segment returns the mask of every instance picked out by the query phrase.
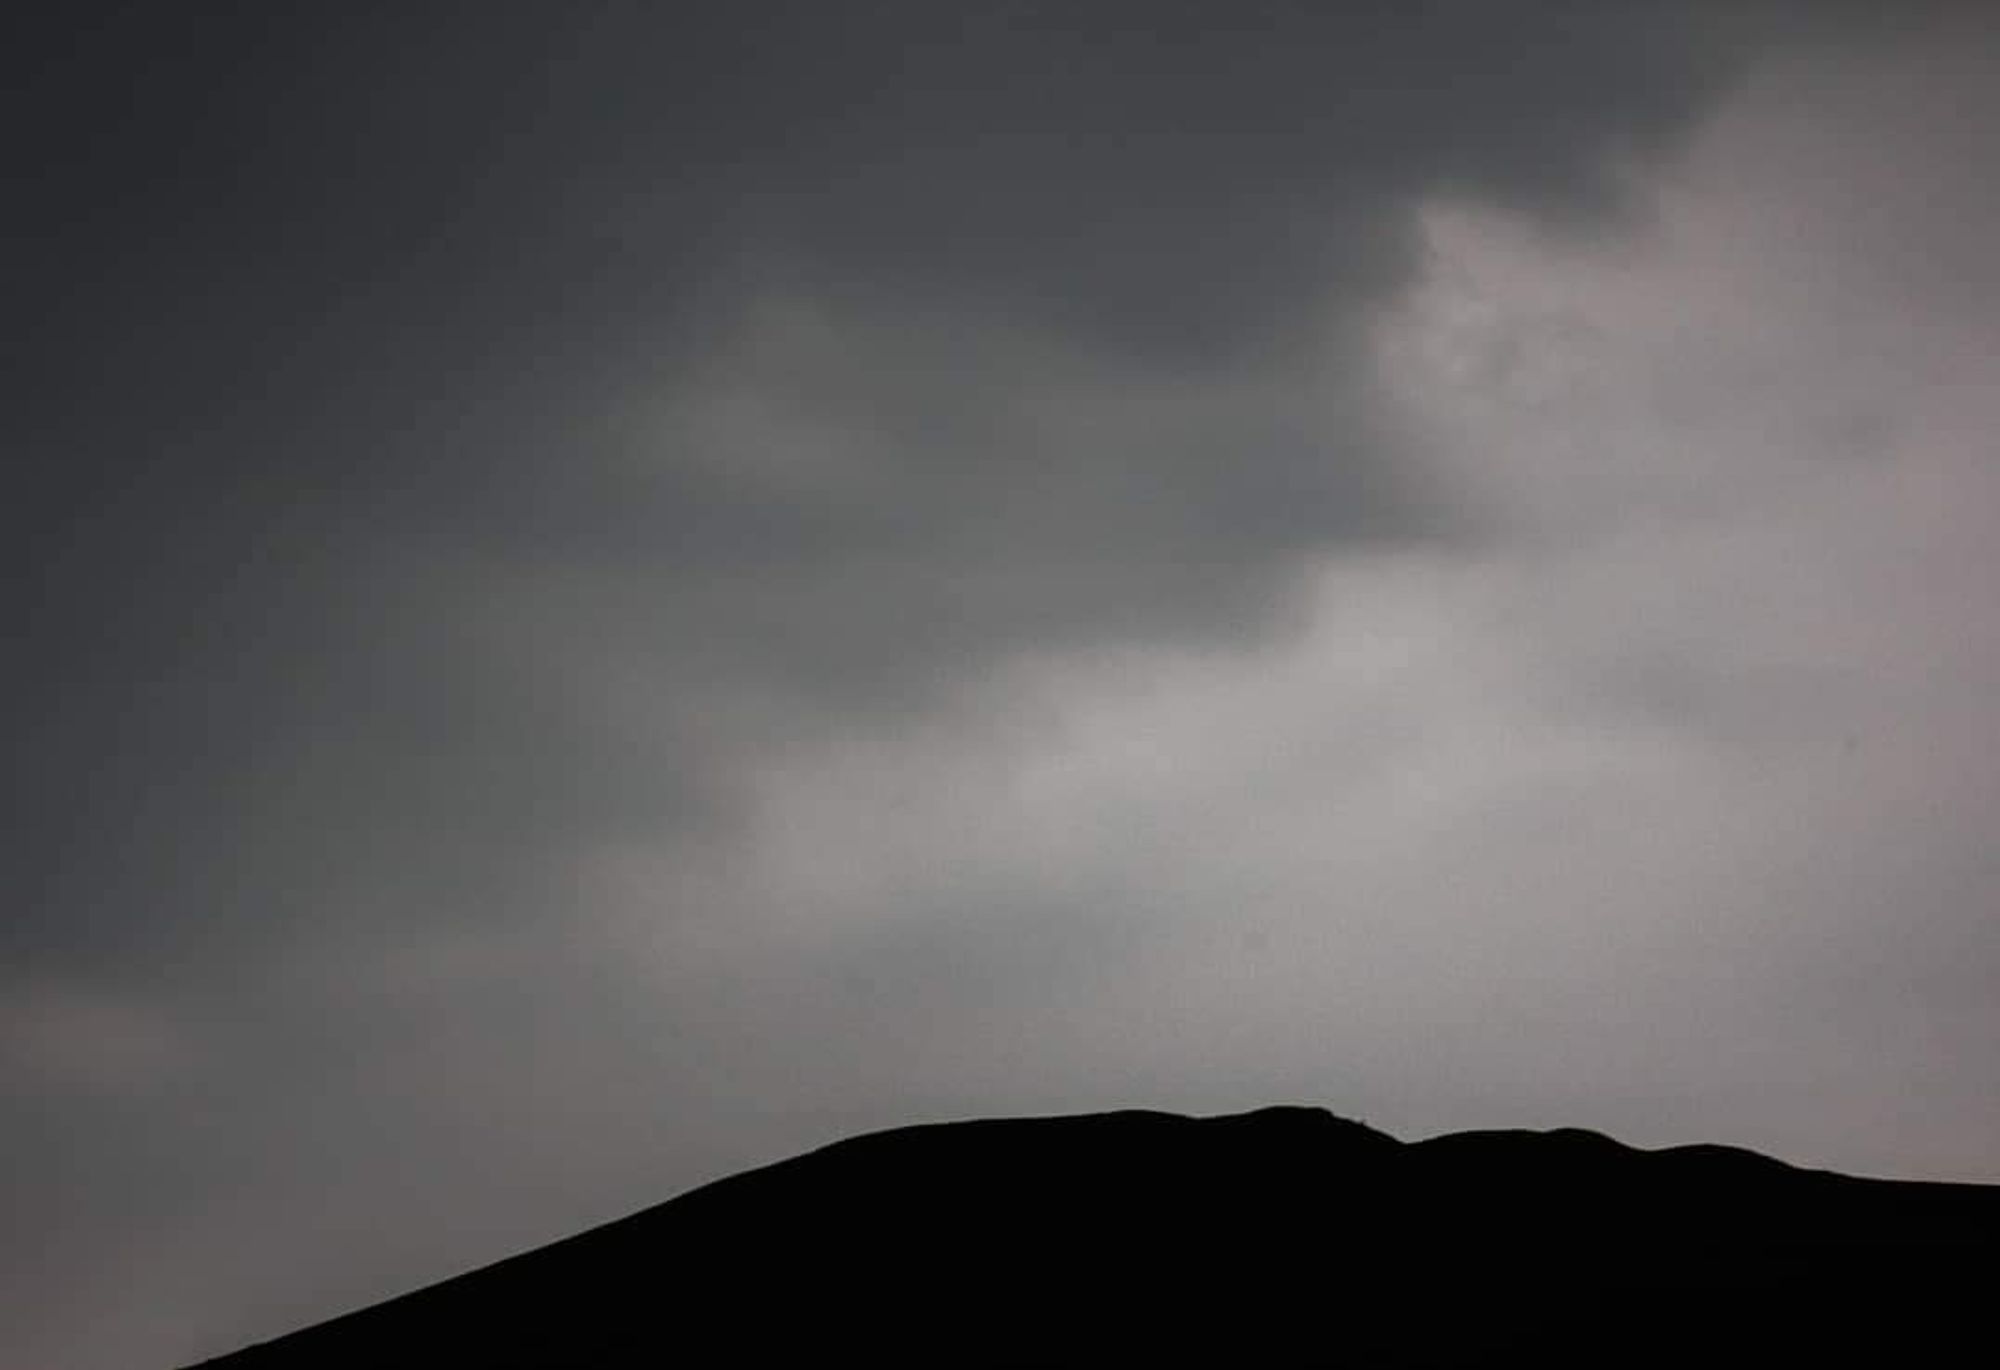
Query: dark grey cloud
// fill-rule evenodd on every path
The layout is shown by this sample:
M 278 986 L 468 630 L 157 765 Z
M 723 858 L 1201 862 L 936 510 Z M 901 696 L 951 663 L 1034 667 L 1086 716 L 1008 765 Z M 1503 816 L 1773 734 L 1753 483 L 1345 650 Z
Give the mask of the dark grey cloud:
M 1409 535 L 1425 518 L 1371 433 L 1211 432 L 1107 454 L 1035 445 L 1003 411 L 1018 358 L 966 348 L 921 375 L 912 356 L 854 357 L 807 382 L 868 447 L 866 500 L 787 496 L 671 451 L 637 474 L 599 417 L 631 385 L 670 384 L 756 290 L 851 301 L 862 314 L 927 315 L 946 347 L 996 322 L 1109 369 L 1213 365 L 1315 319 L 1386 297 L 1409 270 L 1412 197 L 1451 184 L 1586 219 L 1610 201 L 1615 159 L 1660 146 L 1739 55 L 1652 6 L 1200 7 L 1001 6 L 972 17 L 907 5 L 659 7 L 612 5 L 473 13 L 447 6 L 318 17 L 72 7 L 21 45 L 20 122 L 33 130 L 26 229 L 9 265 L 33 340 L 8 538 L 25 566 L 9 616 L 26 626 L 8 714 L 33 721 L 16 885 L 52 908 L 14 923 L 14 953 L 114 954 L 126 938 L 196 940 L 225 904 L 282 905 L 281 875 L 237 897 L 206 886 L 175 911 L 173 864 L 218 845 L 239 880 L 263 850 L 322 847 L 343 826 L 407 851 L 504 851 L 586 804 L 621 746 L 479 663 L 427 579 L 466 559 L 611 561 L 676 595 L 691 583 L 712 590 L 671 649 L 694 658 L 760 625 L 729 626 L 733 578 L 783 579 L 823 616 L 797 649 L 766 633 L 767 673 L 835 679 L 871 662 L 863 685 L 974 665 L 985 642 L 1253 619 L 1286 555 L 1329 538 Z M 939 572 L 985 553 L 1012 587 L 957 596 Z M 856 603 L 812 592 L 865 561 L 890 568 Z M 304 832 L 260 833 L 290 803 Z M 341 757 L 335 778 L 290 753 Z M 455 800 L 486 795 L 486 821 Z M 274 772 L 294 797 L 270 807 Z
M 1021 889 L 1012 858 L 953 836 L 871 885 L 817 835 L 850 833 L 860 862 L 902 813 L 914 834 L 959 772 L 923 766 L 856 831 L 821 822 L 798 758 L 908 735 L 1004 752 L 1018 739 L 963 700 L 1013 688 L 1017 663 L 1055 655 L 1270 645 L 1317 612 L 1304 572 L 1324 557 L 1452 547 L 1472 498 L 1413 454 L 1373 383 L 1371 325 L 1428 267 L 1417 211 L 1438 200 L 1506 207 L 1581 250 L 1644 219 L 1646 177 L 1757 55 L 1830 32 L 1827 10 L 1553 2 L 1506 5 L 778 5 L 353 6 L 317 15 L 74 4 L 29 22 L 9 51 L 26 207 L 2 268 L 25 341 L 2 534 L 21 569 L 0 596 L 16 640 L 0 698 L 12 726 L 0 1000 L 16 1174 L 52 1172 L 34 1210 L 61 1250 L 13 1264 L 50 1321 L 19 1344 L 62 1349 L 107 1295 L 91 1270 L 184 1265 L 236 1285 L 178 1323 L 106 1322 L 103 1358 L 205 1347 L 487 1252 L 469 1222 L 531 1175 L 581 1184 L 492 1219 L 521 1242 L 830 1127 L 891 1120 L 899 1070 L 941 1108 L 1089 1101 L 1081 1073 L 1049 1086 L 1019 1059 L 981 1058 L 953 1096 L 910 1023 L 950 997 L 996 1035 L 1026 1014 L 1088 1035 L 1106 1024 L 1025 983 L 1090 989 L 1102 946 L 1136 944 L 1146 908 L 1078 925 L 1075 908 L 1131 889 L 1045 834 L 1050 882 Z M 453 1181 L 404 1257 L 375 1255 L 354 1231 L 317 1296 L 242 1255 L 400 1175 L 481 1150 L 491 1171 Z M 635 982 L 602 879 L 627 845 L 652 853 L 627 890 L 672 972 Z M 970 929 L 845 922 L 858 906 L 925 903 L 983 911 Z M 792 840 L 751 841 L 804 803 L 795 848 L 824 864 L 801 885 Z M 632 1133 L 672 1134 L 677 1169 L 650 1170 Z M 823 1079 L 796 1064 L 800 1035 L 838 1043 Z M 1106 1038 L 1162 1080 L 1133 1017 Z M 762 1113 L 716 1075 L 764 1081 Z

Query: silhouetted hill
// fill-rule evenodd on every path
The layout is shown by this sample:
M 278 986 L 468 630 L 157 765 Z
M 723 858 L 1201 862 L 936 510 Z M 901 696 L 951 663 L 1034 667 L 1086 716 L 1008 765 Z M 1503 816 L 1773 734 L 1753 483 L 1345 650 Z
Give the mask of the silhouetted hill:
M 923 1126 L 859 1137 L 698 1189 L 621 1221 L 207 1364 L 225 1370 L 316 1370 L 320 1367 L 574 1367 L 818 1363 L 1018 1364 L 1271 1361 L 1344 1366 L 1721 1366 L 1955 1364 L 1989 1355 L 2000 1252 L 2000 1187 L 1865 1180 L 1798 1168 L 1727 1146 L 1640 1151 L 1589 1131 L 1469 1132 L 1408 1144 L 1317 1109 L 1279 1108 L 1205 1120 L 1148 1112 Z

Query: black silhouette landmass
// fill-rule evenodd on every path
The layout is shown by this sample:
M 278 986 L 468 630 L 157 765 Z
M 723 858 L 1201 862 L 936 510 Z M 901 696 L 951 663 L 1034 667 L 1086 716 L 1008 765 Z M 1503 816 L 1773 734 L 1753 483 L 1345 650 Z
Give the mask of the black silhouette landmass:
M 318 1370 L 322 1367 L 565 1367 L 606 1370 L 677 1365 L 1279 1363 L 1361 1367 L 1960 1365 L 1991 1358 L 2000 1322 L 2000 1187 L 1862 1179 L 1801 1168 L 1720 1145 L 1637 1150 L 1590 1131 L 1464 1132 L 1410 1144 L 1318 1109 L 1286 1107 L 1203 1120 L 1149 1112 L 928 1125 L 863 1136 L 708 1185 L 635 1215 L 402 1297 L 206 1363 L 215 1370 Z

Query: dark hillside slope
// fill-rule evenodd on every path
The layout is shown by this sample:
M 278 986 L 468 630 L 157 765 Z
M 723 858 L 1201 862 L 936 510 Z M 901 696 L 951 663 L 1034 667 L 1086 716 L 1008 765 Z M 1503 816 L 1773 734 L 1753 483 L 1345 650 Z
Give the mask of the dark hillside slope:
M 1204 1120 L 1147 1112 L 932 1125 L 864 1136 L 712 1184 L 607 1226 L 207 1364 L 215 1370 L 318 1370 L 322 1367 L 573 1367 L 580 1370 L 728 1363 L 1121 1364 L 1251 1357 L 1340 1366 L 1610 1366 L 1954 1363 L 1991 1345 L 2000 1278 L 2000 1186 L 1897 1183 L 1808 1171 L 1723 1146 L 1640 1151 L 1581 1131 L 1460 1133 L 1410 1145 L 1317 1109 L 1281 1108 Z

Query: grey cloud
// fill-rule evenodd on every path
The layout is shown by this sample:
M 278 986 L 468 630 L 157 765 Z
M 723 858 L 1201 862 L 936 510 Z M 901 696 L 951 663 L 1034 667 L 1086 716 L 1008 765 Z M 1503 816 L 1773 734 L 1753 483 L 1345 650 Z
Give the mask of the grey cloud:
M 15 952 L 115 958 L 140 889 L 168 905 L 182 852 L 310 847 L 344 826 L 400 825 L 410 850 L 506 850 L 622 746 L 520 700 L 439 621 L 411 636 L 374 629 L 438 598 L 418 580 L 475 561 L 620 560 L 671 600 L 688 580 L 719 587 L 670 650 L 697 655 L 728 634 L 730 578 L 798 567 L 800 651 L 778 669 L 833 680 L 862 658 L 919 675 L 972 669 L 988 641 L 1254 621 L 1295 550 L 1325 539 L 1416 532 L 1421 516 L 1365 425 L 1324 438 L 1239 414 L 1177 436 L 1134 434 L 1106 465 L 1086 438 L 1037 443 L 998 409 L 1018 362 L 954 345 L 997 325 L 1101 367 L 1169 377 L 1390 294 L 1410 268 L 1407 210 L 1417 194 L 1453 183 L 1571 216 L 1602 207 L 1613 152 L 1661 145 L 1739 55 L 1648 6 L 1414 7 L 1003 7 L 971 16 L 896 6 L 514 9 L 473 23 L 447 8 L 294 24 L 267 17 L 165 19 L 127 12 L 46 21 L 23 92 L 44 135 L 26 251 L 11 264 L 37 335 L 25 485 L 10 509 L 9 540 L 36 571 L 9 605 L 28 632 L 6 707 L 35 725 L 15 879 L 45 910 L 14 925 Z M 634 481 L 598 416 L 636 385 L 675 384 L 749 295 L 831 299 L 843 313 L 928 316 L 947 351 L 920 371 L 902 351 L 800 360 L 774 387 L 831 386 L 873 469 L 866 497 L 785 499 L 663 450 L 665 469 Z M 215 811 L 218 795 L 286 773 L 313 793 L 295 831 L 261 834 L 276 812 Z M 204 887 L 171 937 L 236 941 L 268 914 L 203 928 L 236 898 Z M 480 794 L 515 818 L 391 811 L 425 791 Z M 290 758 L 356 727 L 334 779 Z M 868 561 L 886 572 L 853 596 L 837 589 Z
M 1362 325 L 1421 269 L 1413 210 L 1435 195 L 1507 204 L 1582 239 L 1619 225 L 1634 169 L 1666 152 L 1763 42 L 1823 26 L 1736 27 L 1737 7 L 1529 4 L 986 6 L 887 4 L 366 8 L 313 18 L 65 6 L 15 49 L 32 201 L 5 279 L 35 341 L 17 416 L 22 457 L 0 529 L 23 566 L 0 600 L 21 633 L 0 700 L 17 733 L 1 996 L 32 1005 L 67 985 L 184 1045 L 156 1090 L 84 1102 L 47 1087 L 49 1021 L 12 1039 L 35 1059 L 9 1104 L 51 1110 L 14 1171 L 61 1152 L 65 1179 L 40 1211 L 159 1270 L 188 1255 L 241 1272 L 244 1244 L 277 1246 L 322 1160 L 359 1196 L 402 1155 L 450 1166 L 483 1110 L 522 1109 L 531 1078 L 604 1132 L 515 1122 L 648 1185 L 618 1127 L 674 1133 L 677 1178 L 803 1134 L 702 1075 L 727 1058 L 826 1125 L 893 1119 L 892 1088 L 842 1090 L 839 1071 L 876 1081 L 924 1046 L 798 948 L 764 956 L 757 913 L 715 892 L 759 887 L 761 854 L 743 844 L 767 777 L 830 737 L 911 727 L 1037 652 L 1183 642 L 1243 648 L 1298 627 L 1301 567 L 1325 551 L 1426 547 L 1456 538 L 1457 491 L 1427 484 L 1367 385 Z M 863 936 L 832 958 L 870 985 L 1009 983 L 1092 962 L 1059 927 L 1077 889 L 1018 896 L 1024 934 Z M 683 975 L 663 989 L 605 969 L 583 902 L 591 863 L 628 841 L 667 853 L 649 910 Z M 1088 1104 L 1079 1078 L 1042 1088 L 998 1063 L 960 1101 Z M 449 973 L 410 949 L 486 941 L 509 972 Z M 802 1081 L 786 1033 L 845 1041 Z M 247 1138 L 294 1159 L 243 1180 Z M 519 1173 L 580 1172 L 522 1143 Z M 95 1247 L 79 1234 L 67 1277 L 88 1282 Z M 1124 946 L 1133 923 L 1082 930 Z M 461 1218 L 507 1186 L 454 1199 Z

